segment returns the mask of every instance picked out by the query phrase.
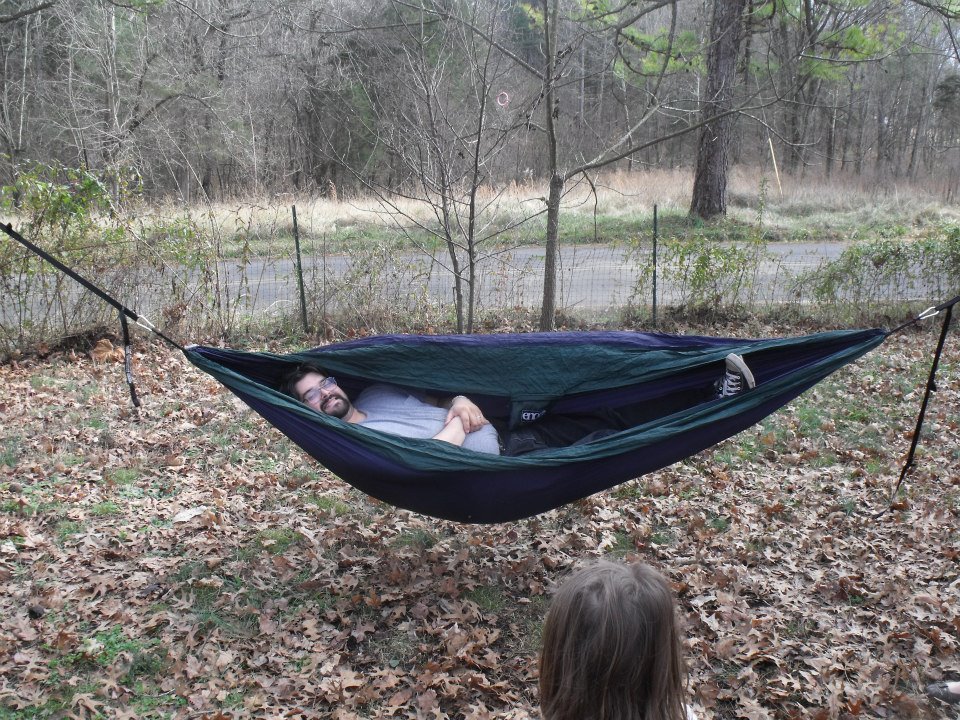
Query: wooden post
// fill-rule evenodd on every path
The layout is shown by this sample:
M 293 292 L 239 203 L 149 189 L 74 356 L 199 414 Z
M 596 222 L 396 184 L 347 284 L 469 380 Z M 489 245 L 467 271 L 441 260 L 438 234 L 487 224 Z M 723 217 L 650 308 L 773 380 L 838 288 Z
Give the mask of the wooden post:
M 768 142 L 771 156 L 776 179 L 778 184 L 778 188 L 781 200 L 783 199 L 783 193 L 782 186 L 779 173 L 772 139 L 768 135 Z

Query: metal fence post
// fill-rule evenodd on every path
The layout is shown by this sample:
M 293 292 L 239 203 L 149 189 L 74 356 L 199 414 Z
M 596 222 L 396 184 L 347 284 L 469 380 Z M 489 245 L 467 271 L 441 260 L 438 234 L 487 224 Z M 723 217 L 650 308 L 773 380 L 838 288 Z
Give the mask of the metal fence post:
M 296 254 L 296 266 L 299 290 L 301 315 L 304 334 L 309 334 L 309 329 L 306 306 L 305 295 L 304 282 L 299 235 L 296 209 L 296 205 L 292 205 L 293 230 Z
M 652 315 L 654 328 L 657 324 L 657 268 L 658 222 L 657 205 L 653 205 L 653 254 L 652 258 L 653 266 L 653 276 L 652 289 L 653 293 L 652 304 Z

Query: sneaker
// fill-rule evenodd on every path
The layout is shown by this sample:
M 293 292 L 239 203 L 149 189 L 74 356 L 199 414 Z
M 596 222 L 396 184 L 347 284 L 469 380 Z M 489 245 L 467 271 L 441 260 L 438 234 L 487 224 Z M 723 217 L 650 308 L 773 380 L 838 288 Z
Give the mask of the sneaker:
M 716 397 L 721 398 L 732 397 L 756 386 L 753 374 L 745 362 L 742 356 L 732 353 L 725 357 L 725 372 L 718 380 L 716 384 Z
M 950 685 L 956 685 L 956 681 L 941 681 L 927 686 L 926 691 L 928 696 L 938 699 L 950 704 L 960 704 L 960 691 L 955 691 L 950 689 Z

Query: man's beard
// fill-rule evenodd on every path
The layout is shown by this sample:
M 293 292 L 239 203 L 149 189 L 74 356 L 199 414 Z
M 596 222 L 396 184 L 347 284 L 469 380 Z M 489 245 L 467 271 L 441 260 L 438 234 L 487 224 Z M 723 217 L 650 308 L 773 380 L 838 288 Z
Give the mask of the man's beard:
M 331 395 L 321 403 L 320 409 L 323 413 L 336 418 L 343 419 L 349 412 L 351 406 L 349 401 L 338 395 Z

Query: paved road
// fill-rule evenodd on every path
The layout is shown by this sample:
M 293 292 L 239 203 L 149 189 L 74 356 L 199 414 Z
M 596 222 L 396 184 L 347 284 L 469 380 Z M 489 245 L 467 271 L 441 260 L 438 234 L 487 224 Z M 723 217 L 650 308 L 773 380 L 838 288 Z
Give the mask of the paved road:
M 452 277 L 445 258 L 411 252 L 374 259 L 343 254 L 303 258 L 310 298 L 324 298 L 327 312 L 349 307 L 358 314 L 387 303 L 400 310 L 418 310 L 429 304 L 448 306 L 453 300 Z M 562 247 L 558 275 L 558 307 L 568 312 L 582 310 L 596 312 L 625 306 L 632 299 L 641 265 L 651 261 L 630 256 L 628 249 L 612 245 L 581 245 Z M 243 315 L 274 314 L 292 315 L 298 313 L 299 300 L 294 263 L 289 259 L 255 259 L 244 267 L 228 261 L 210 269 L 217 279 L 212 285 L 221 289 L 222 306 Z M 520 247 L 482 259 L 477 268 L 478 308 L 540 307 L 542 296 L 543 249 L 535 247 Z M 845 243 L 776 243 L 766 245 L 767 256 L 752 283 L 755 303 L 772 302 L 789 298 L 787 278 L 839 257 Z M 170 297 L 171 277 L 142 276 L 132 281 L 123 272 L 115 285 L 109 278 L 95 278 L 107 288 L 132 288 L 132 292 L 117 291 L 118 299 L 160 325 L 164 308 L 172 304 Z M 664 278 L 665 267 L 658 270 L 658 303 L 666 305 L 679 303 L 677 288 Z M 16 328 L 20 310 L 0 302 L 0 323 Z M 37 297 L 28 315 L 39 318 L 53 308 L 48 299 Z M 74 300 L 85 290 L 67 278 L 62 285 L 65 296 Z M 199 285 L 187 274 L 180 274 L 175 285 L 193 287 Z M 649 305 L 653 291 L 648 285 L 637 302 Z M 187 305 L 210 304 L 199 291 Z M 314 312 L 323 307 L 323 300 L 311 304 Z M 348 279 L 351 291 L 341 288 Z
M 325 258 L 303 258 L 308 285 L 337 304 L 335 288 L 344 277 L 352 277 L 354 284 L 373 283 L 388 297 L 414 295 L 426 299 L 447 302 L 452 299 L 452 275 L 443 257 L 431 258 L 423 254 L 405 253 L 390 259 L 389 265 L 372 268 L 347 255 L 330 255 Z M 562 247 L 558 274 L 560 306 L 566 309 L 600 309 L 623 306 L 631 297 L 639 274 L 638 263 L 624 247 L 609 245 L 581 245 Z M 482 260 L 477 271 L 480 306 L 539 306 L 542 293 L 543 248 L 521 247 Z M 847 244 L 834 243 L 776 243 L 767 245 L 768 258 L 761 263 L 754 284 L 758 301 L 776 301 L 788 298 L 788 278 L 837 258 Z M 298 303 L 293 264 L 290 260 L 251 263 L 246 269 L 251 310 L 258 311 Z M 668 304 L 677 300 L 677 289 L 664 280 L 662 267 L 658 274 L 658 302 Z M 227 285 L 237 292 L 241 275 L 237 267 L 225 268 Z

